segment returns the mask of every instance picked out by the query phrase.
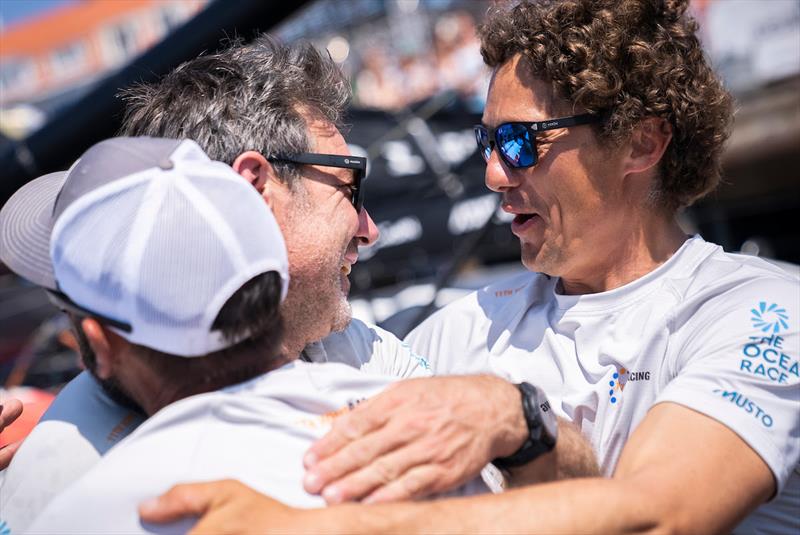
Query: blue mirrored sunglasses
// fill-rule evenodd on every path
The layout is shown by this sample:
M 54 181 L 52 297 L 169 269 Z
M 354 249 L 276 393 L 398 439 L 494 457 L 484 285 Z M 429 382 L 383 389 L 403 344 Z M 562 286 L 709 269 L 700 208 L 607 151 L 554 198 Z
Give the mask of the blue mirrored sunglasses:
M 535 122 L 509 122 L 503 123 L 491 130 L 482 125 L 475 125 L 474 130 L 480 153 L 487 163 L 490 158 L 492 150 L 497 149 L 504 162 L 511 168 L 525 168 L 533 166 L 538 162 L 538 155 L 536 141 L 536 134 L 542 131 L 588 124 L 602 121 L 601 115 L 589 114 L 580 115 Z

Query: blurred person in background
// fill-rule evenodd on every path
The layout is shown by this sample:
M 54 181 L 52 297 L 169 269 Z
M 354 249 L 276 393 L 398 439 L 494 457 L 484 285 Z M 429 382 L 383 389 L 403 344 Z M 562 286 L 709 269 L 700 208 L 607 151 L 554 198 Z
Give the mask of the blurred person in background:
M 367 108 L 398 112 L 409 106 L 426 100 L 442 92 L 453 91 L 463 100 L 472 111 L 480 111 L 483 107 L 489 75 L 489 71 L 480 59 L 479 50 L 480 46 L 473 17 L 468 11 L 458 10 L 443 14 L 431 28 L 432 47 L 419 50 L 401 50 L 376 42 L 368 44 L 362 54 L 360 70 L 354 75 L 355 100 L 357 105 Z
M 548 450 L 547 411 L 577 424 L 596 449 L 604 476 L 535 485 L 493 496 L 423 503 L 362 506 L 349 504 L 310 512 L 295 510 L 234 482 L 181 486 L 141 508 L 144 520 L 161 521 L 185 514 L 204 515 L 198 530 L 232 532 L 323 529 L 328 532 L 551 532 L 797 533 L 800 523 L 800 390 L 799 280 L 761 259 L 728 253 L 698 236 L 687 237 L 676 220 L 679 210 L 714 190 L 720 181 L 721 153 L 732 121 L 732 100 L 706 61 L 684 0 L 564 0 L 515 3 L 493 8 L 481 30 L 483 56 L 493 75 L 477 140 L 487 164 L 486 186 L 502 194 L 502 208 L 515 216 L 511 228 L 521 241 L 523 265 L 533 272 L 494 284 L 437 312 L 407 337 L 414 350 L 428 357 L 436 374 L 493 372 L 519 384 L 531 435 L 520 451 L 500 462 L 512 473 L 520 470 L 515 461 L 539 457 Z M 404 382 L 337 420 L 331 433 L 311 448 L 309 473 L 324 494 L 349 497 L 364 491 L 366 463 L 382 465 L 386 479 L 396 479 L 370 496 L 372 502 L 412 494 L 425 484 L 425 470 L 399 463 L 404 451 L 418 455 L 431 445 L 424 432 L 417 441 L 393 439 L 398 430 L 422 427 L 444 407 L 455 415 L 465 410 L 437 397 L 442 389 L 426 388 L 426 379 Z M 549 401 L 531 393 L 530 382 L 542 388 Z M 486 390 L 487 405 L 499 396 Z
M 402 377 L 429 376 L 428 363 L 386 331 L 350 318 L 347 275 L 357 258 L 357 247 L 374 242 L 378 232 L 361 202 L 363 198 L 359 176 L 350 171 L 353 165 L 348 148 L 337 126 L 349 95 L 349 86 L 334 62 L 309 46 L 283 47 L 265 36 L 247 45 L 235 44 L 225 51 L 188 61 L 157 83 L 127 90 L 124 135 L 194 139 L 211 158 L 226 163 L 254 186 L 271 208 L 284 235 L 288 251 L 290 279 L 288 295 L 280 309 L 286 326 L 283 355 L 315 362 L 341 362 L 367 371 Z M 25 444 L 28 454 L 14 462 L 21 466 L 35 462 L 38 470 L 59 475 L 56 481 L 39 478 L 6 478 L 3 493 L 12 485 L 19 501 L 26 492 L 34 506 L 27 509 L 31 515 L 87 470 L 142 422 L 145 415 L 117 396 L 113 383 L 99 381 L 92 373 L 83 373 L 64 388 Z M 447 425 L 436 432 L 424 431 L 434 446 L 446 435 L 470 446 L 460 451 L 433 447 L 415 461 L 432 469 L 417 496 L 447 491 L 474 478 L 491 459 L 513 453 L 528 439 L 519 391 L 513 384 L 496 377 L 486 376 L 475 378 L 438 379 L 430 388 L 438 388 Z M 571 427 L 565 427 L 557 448 L 576 449 L 558 458 L 576 462 L 577 469 L 565 470 L 564 475 L 596 470 L 592 450 Z M 452 403 L 473 408 L 454 419 L 447 411 Z M 367 466 L 367 477 L 380 482 L 381 466 Z M 313 479 L 306 479 L 306 491 L 318 494 Z M 545 457 L 539 465 L 555 466 L 554 457 Z M 338 501 L 345 498 L 327 493 L 325 500 Z M 321 164 L 313 163 L 320 154 L 327 155 Z M 259 229 L 253 229 L 252 239 L 259 240 Z M 494 393 L 487 405 L 486 390 Z M 26 474 L 26 469 L 16 468 L 15 474 Z M 457 400 L 451 394 L 462 392 Z
M 454 89 L 472 110 L 481 111 L 485 103 L 486 88 L 485 83 L 488 79 L 487 70 L 480 58 L 480 43 L 477 36 L 475 23 L 469 12 L 457 11 L 445 15 L 438 20 L 434 27 L 434 50 L 436 57 L 436 68 L 440 82 L 440 90 Z
M 389 58 L 385 50 L 379 44 L 367 48 L 362 57 L 362 67 L 355 77 L 355 89 L 360 106 L 368 108 L 387 110 L 398 110 L 405 104 L 402 92 L 402 77 L 400 72 L 389 62 Z
M 401 93 L 404 97 L 406 104 L 421 102 L 437 93 L 439 89 L 438 78 L 434 57 L 426 51 L 425 53 L 414 52 L 401 54 L 398 60 L 401 85 Z

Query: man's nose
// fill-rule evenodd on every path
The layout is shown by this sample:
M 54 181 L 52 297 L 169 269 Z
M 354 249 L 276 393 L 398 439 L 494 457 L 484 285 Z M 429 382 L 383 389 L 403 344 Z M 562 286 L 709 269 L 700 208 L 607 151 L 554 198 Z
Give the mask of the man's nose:
M 511 169 L 503 163 L 496 147 L 493 147 L 486 165 L 485 178 L 485 183 L 488 188 L 493 191 L 502 193 L 519 186 L 521 177 L 519 171 Z
M 379 236 L 379 231 L 375 223 L 369 214 L 367 209 L 362 207 L 358 214 L 359 225 L 356 237 L 357 237 L 359 246 L 369 246 L 375 243 Z

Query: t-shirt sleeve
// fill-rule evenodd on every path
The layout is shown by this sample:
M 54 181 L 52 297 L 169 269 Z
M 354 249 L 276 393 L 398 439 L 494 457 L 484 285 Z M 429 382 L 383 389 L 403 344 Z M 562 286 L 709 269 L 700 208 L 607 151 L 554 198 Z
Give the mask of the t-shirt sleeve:
M 434 370 L 438 359 L 442 325 L 442 311 L 438 311 L 407 334 L 404 341 L 413 352 L 425 355 L 427 360 Z
M 478 364 L 483 363 L 488 353 L 486 346 L 486 335 L 476 320 L 480 316 L 473 313 L 469 306 L 468 297 L 449 305 L 433 314 L 414 329 L 406 336 L 405 341 L 416 355 L 424 355 L 434 375 L 441 375 L 483 373 L 488 370 Z M 481 358 L 472 358 L 479 354 Z
M 393 334 L 377 326 L 354 319 L 345 331 L 328 336 L 323 342 L 327 362 L 343 363 L 368 373 L 402 378 L 427 377 L 431 375 L 431 370 L 427 360 L 413 351 L 408 344 L 400 340 Z
M 778 278 L 751 282 L 703 303 L 681 329 L 689 333 L 678 337 L 682 340 L 673 377 L 655 401 L 677 403 L 709 416 L 727 426 L 743 439 L 767 464 L 776 478 L 779 493 L 800 459 L 800 371 L 798 362 L 800 307 L 800 283 Z
M 379 327 L 372 325 L 368 327 L 371 332 L 371 338 L 373 358 L 361 368 L 365 371 L 402 378 L 427 377 L 432 375 L 431 368 L 426 358 L 413 351 L 409 344 L 401 340 L 391 333 Z
M 472 368 L 473 361 L 468 356 L 469 348 L 475 345 L 479 346 L 479 353 L 488 354 L 485 344 L 486 336 L 476 324 L 476 320 L 479 316 L 471 310 L 470 304 L 474 297 L 470 295 L 437 311 L 415 328 L 405 337 L 405 341 L 414 353 L 425 356 L 434 375 L 444 375 L 474 373 L 480 373 L 485 370 Z

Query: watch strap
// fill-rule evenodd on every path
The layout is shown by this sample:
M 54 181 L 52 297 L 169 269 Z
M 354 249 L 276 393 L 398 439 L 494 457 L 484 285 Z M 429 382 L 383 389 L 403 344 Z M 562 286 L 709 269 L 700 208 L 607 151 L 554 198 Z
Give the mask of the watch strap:
M 528 435 L 522 446 L 512 455 L 495 459 L 492 464 L 501 469 L 506 469 L 525 465 L 543 454 L 551 451 L 555 446 L 557 441 L 558 427 L 557 419 L 543 391 L 527 382 L 516 385 L 521 393 L 523 414 L 528 428 Z

